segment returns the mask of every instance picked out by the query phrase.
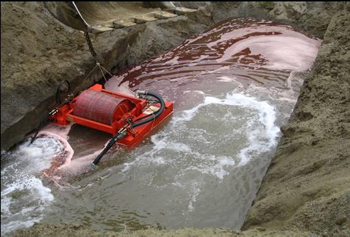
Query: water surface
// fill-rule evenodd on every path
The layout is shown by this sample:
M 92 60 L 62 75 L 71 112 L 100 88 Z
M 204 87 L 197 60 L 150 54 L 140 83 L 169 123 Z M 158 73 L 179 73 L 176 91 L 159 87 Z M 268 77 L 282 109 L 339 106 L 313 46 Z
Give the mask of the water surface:
M 31 225 L 37 221 L 52 223 L 86 224 L 100 230 L 142 229 L 152 226 L 162 229 L 172 229 L 184 227 L 224 227 L 232 229 L 240 229 L 276 147 L 280 133 L 279 127 L 286 124 L 295 104 L 306 73 L 315 59 L 321 41 L 298 32 L 290 26 L 251 19 L 232 19 L 216 25 L 202 34 L 192 37 L 176 48 L 134 67 L 129 68 L 109 80 L 105 85 L 107 89 L 118 90 L 122 87 L 130 90 L 145 89 L 159 93 L 167 100 L 174 101 L 175 108 L 173 117 L 153 135 L 132 151 L 116 147 L 102 160 L 98 169 L 84 174 L 80 173 L 98 154 L 110 136 L 106 134 L 76 125 L 64 128 L 50 125 L 45 128 L 40 138 L 29 148 L 27 140 L 13 151 L 3 154 L 1 198 L 2 210 L 2 231 L 9 232 L 17 228 Z M 65 157 L 66 161 L 60 169 L 47 179 L 39 172 L 49 166 L 51 160 L 58 156 Z

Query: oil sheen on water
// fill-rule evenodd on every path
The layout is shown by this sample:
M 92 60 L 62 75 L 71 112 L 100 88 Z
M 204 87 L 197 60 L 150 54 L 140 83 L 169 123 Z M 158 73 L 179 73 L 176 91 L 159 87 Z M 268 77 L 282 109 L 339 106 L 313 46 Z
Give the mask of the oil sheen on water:
M 175 49 L 120 73 L 117 79 L 108 81 L 105 85 L 107 89 L 128 88 L 132 91 L 144 89 L 160 93 L 164 99 L 175 102 L 174 114 L 170 121 L 136 149 L 129 151 L 116 148 L 106 156 L 97 170 L 82 175 L 82 170 L 95 158 L 110 137 L 106 134 L 76 125 L 64 128 L 48 125 L 31 147 L 26 141 L 10 152 L 3 152 L 1 171 L 1 229 L 4 234 L 19 228 L 30 226 L 39 221 L 52 224 L 63 223 L 88 225 L 97 230 L 133 230 L 147 228 L 151 226 L 163 229 L 173 229 L 185 227 L 223 227 L 239 230 L 242 225 L 271 159 L 281 134 L 279 128 L 287 122 L 295 104 L 306 73 L 313 63 L 321 41 L 298 32 L 289 26 L 251 19 L 233 19 L 220 23 L 202 34 L 189 39 Z M 52 159 L 59 156 L 67 162 L 49 179 L 39 172 L 49 167 Z

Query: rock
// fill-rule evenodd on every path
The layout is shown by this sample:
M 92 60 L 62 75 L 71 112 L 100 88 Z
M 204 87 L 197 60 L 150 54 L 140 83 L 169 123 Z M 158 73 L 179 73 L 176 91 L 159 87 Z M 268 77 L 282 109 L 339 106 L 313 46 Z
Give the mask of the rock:
M 167 12 L 163 11 L 160 11 L 158 12 L 153 13 L 153 16 L 158 19 L 166 19 L 170 18 L 175 17 L 178 15 Z
M 145 16 L 136 17 L 132 18 L 135 23 L 139 24 L 143 23 L 157 20 L 157 18 L 150 16 L 149 16 L 143 15 Z
M 175 8 L 174 12 L 179 15 L 184 15 L 188 13 L 192 13 L 198 11 L 195 9 L 191 9 L 182 7 L 178 7 L 176 8 Z
M 113 27 L 117 29 L 125 28 L 126 27 L 130 27 L 136 25 L 136 22 L 135 24 L 133 19 L 129 19 L 131 20 L 119 20 L 113 21 Z

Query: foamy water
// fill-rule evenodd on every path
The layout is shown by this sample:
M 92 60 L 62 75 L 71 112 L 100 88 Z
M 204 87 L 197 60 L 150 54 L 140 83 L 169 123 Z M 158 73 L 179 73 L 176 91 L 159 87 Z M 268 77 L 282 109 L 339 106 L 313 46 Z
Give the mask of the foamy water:
M 306 36 L 289 26 L 279 25 L 266 21 L 240 19 L 227 21 L 199 35 L 187 40 L 178 47 L 110 79 L 105 85 L 107 89 L 120 91 L 131 94 L 138 89 L 154 91 L 175 102 L 174 115 L 168 123 L 134 150 L 122 150 L 115 147 L 101 162 L 99 168 L 88 173 L 82 172 L 100 152 L 108 140 L 109 136 L 78 126 L 60 128 L 52 125 L 47 126 L 32 147 L 26 141 L 10 153 L 3 154 L 1 199 L 2 205 L 2 231 L 9 232 L 21 227 L 27 227 L 40 220 L 50 223 L 60 223 L 63 215 L 65 223 L 89 225 L 93 228 L 106 230 L 143 229 L 150 225 L 162 228 L 201 227 L 221 227 L 240 229 L 276 147 L 280 134 L 279 127 L 287 122 L 297 100 L 299 89 L 316 56 L 320 41 Z M 52 184 L 42 177 L 41 170 L 48 168 L 54 158 L 60 157 L 60 166 L 53 173 L 55 182 L 65 185 L 65 189 L 52 189 Z
M 60 128 L 56 126 L 48 126 L 38 134 L 38 138 L 30 145 L 30 137 L 14 150 L 9 152 L 2 153 L 2 164 L 5 163 L 4 167 L 1 171 L 1 181 L 2 185 L 1 196 L 1 233 L 7 233 L 19 228 L 28 227 L 41 220 L 43 216 L 42 213 L 44 210 L 54 199 L 50 188 L 45 186 L 42 181 L 42 171 L 50 167 L 54 157 L 59 155 L 64 152 L 68 152 L 67 161 L 72 157 L 73 152 L 67 141 L 67 137 L 70 127 Z
M 4 188 L 1 192 L 1 232 L 6 233 L 21 227 L 28 227 L 42 219 L 41 213 L 45 207 L 49 205 L 54 199 L 50 189 L 44 186 L 40 177 L 41 170 L 49 167 L 51 163 L 51 159 L 62 151 L 62 146 L 57 138 L 51 137 L 39 137 L 30 147 L 28 140 L 21 145 L 13 152 L 4 155 L 8 158 L 6 167 L 1 170 L 1 181 Z M 11 157 L 16 157 L 16 160 L 11 160 Z
M 279 130 L 275 123 L 276 117 L 275 108 L 266 101 L 258 101 L 256 98 L 233 92 L 228 94 L 223 98 L 205 96 L 204 101 L 193 108 L 176 114 L 168 126 L 157 134 L 151 137 L 152 146 L 135 151 L 136 160 L 124 163 L 121 171 L 125 178 L 129 177 L 155 191 L 152 196 L 156 199 L 158 195 L 162 196 L 172 190 L 174 197 L 179 192 L 183 193 L 181 197 L 184 206 L 179 205 L 175 208 L 182 209 L 184 220 L 189 221 L 198 201 L 203 203 L 203 199 L 199 196 L 208 187 L 206 180 L 214 180 L 218 185 L 237 168 L 244 166 L 252 160 L 260 158 L 276 146 Z M 219 117 L 211 111 L 222 110 Z M 228 148 L 231 143 L 236 143 L 233 149 Z M 240 111 L 246 111 L 243 115 L 236 115 Z M 165 207 L 160 205 L 158 212 Z M 204 118 L 208 121 L 198 121 L 203 119 Z M 169 204 L 168 208 L 172 209 Z

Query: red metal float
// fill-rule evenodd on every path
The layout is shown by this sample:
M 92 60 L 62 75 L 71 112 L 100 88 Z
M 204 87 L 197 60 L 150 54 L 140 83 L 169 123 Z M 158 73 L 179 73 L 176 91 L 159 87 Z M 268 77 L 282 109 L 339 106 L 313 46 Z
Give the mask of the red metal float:
M 149 104 L 147 100 L 118 93 L 103 89 L 101 84 L 96 84 L 81 93 L 68 103 L 59 108 L 56 113 L 51 116 L 50 120 L 55 123 L 62 125 L 67 125 L 71 122 L 94 129 L 109 133 L 115 136 L 123 129 L 125 135 L 118 139 L 118 144 L 123 144 L 130 148 L 134 147 L 138 144 L 153 130 L 173 114 L 173 103 L 169 101 L 164 101 L 165 107 L 161 114 L 151 121 L 136 127 L 130 126 L 160 109 L 161 103 Z

